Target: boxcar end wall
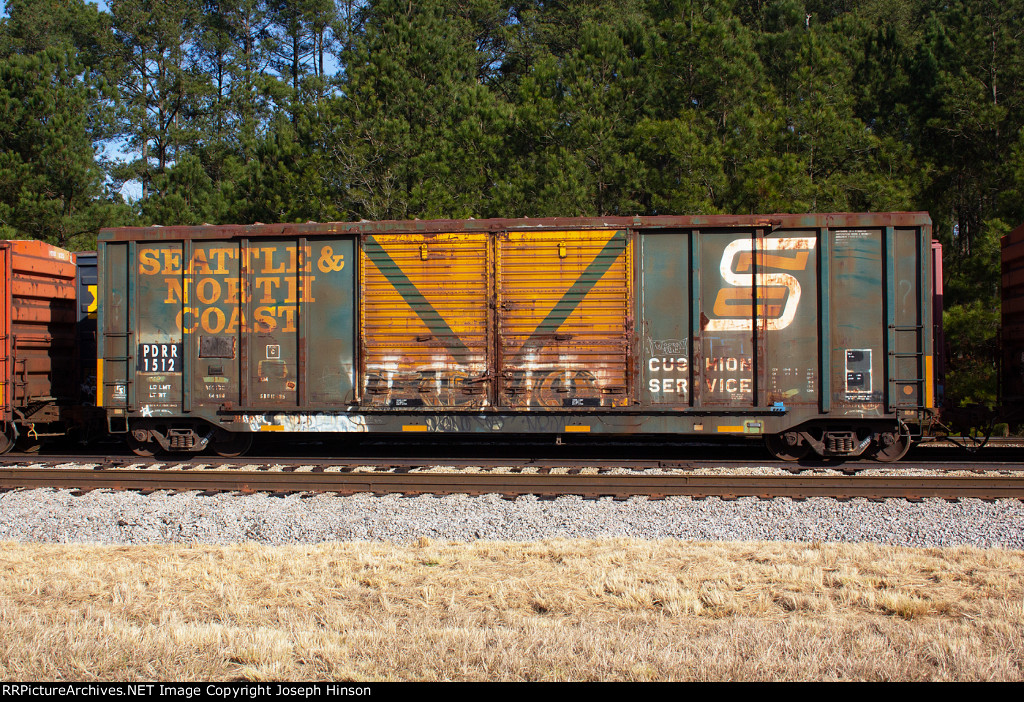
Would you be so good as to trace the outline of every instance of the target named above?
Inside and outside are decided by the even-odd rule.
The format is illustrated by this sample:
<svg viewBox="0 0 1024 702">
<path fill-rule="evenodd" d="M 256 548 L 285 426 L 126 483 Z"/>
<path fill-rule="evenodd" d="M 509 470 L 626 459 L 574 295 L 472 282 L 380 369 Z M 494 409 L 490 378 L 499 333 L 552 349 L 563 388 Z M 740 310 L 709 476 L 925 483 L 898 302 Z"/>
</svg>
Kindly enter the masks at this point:
<svg viewBox="0 0 1024 702">
<path fill-rule="evenodd" d="M 76 400 L 76 274 L 75 259 L 72 253 L 39 241 L 12 241 L 0 241 L 0 413 L 0 453 L 5 453 L 16 445 L 23 451 L 39 450 L 43 438 L 65 434 L 64 420 Z"/>
</svg>

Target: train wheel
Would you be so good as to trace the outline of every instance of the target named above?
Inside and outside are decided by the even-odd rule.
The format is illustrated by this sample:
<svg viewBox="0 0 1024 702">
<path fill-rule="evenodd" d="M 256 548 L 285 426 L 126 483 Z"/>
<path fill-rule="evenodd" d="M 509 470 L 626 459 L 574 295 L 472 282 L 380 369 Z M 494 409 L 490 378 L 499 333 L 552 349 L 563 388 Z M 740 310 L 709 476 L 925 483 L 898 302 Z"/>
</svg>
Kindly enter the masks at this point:
<svg viewBox="0 0 1024 702">
<path fill-rule="evenodd" d="M 15 444 L 15 439 L 13 425 L 9 424 L 5 424 L 0 432 L 0 455 L 8 453 L 12 449 Z"/>
<path fill-rule="evenodd" d="M 15 443 L 17 450 L 24 453 L 36 453 L 40 451 L 42 447 L 42 441 L 39 439 L 35 439 L 27 435 L 21 435 Z"/>
<path fill-rule="evenodd" d="M 765 436 L 765 443 L 768 450 L 776 459 L 786 461 L 797 461 L 805 457 L 810 453 L 811 449 L 810 445 L 805 442 L 800 444 L 798 435 L 793 432 L 789 432 L 784 434 L 769 434 Z"/>
<path fill-rule="evenodd" d="M 245 454 L 251 447 L 253 440 L 252 434 L 248 433 L 231 433 L 225 432 L 218 435 L 214 442 L 213 449 L 216 454 L 223 457 L 230 458 L 237 457 Z"/>
<path fill-rule="evenodd" d="M 126 438 L 126 443 L 133 453 L 141 457 L 153 457 L 156 452 L 156 444 L 150 441 L 142 441 L 135 437 L 133 433 L 129 433 Z"/>
<path fill-rule="evenodd" d="M 894 462 L 900 460 L 908 451 L 911 445 L 911 439 L 909 430 L 903 422 L 900 422 L 898 432 L 885 433 L 881 435 L 881 444 L 873 456 L 874 459 L 883 462 Z"/>
</svg>

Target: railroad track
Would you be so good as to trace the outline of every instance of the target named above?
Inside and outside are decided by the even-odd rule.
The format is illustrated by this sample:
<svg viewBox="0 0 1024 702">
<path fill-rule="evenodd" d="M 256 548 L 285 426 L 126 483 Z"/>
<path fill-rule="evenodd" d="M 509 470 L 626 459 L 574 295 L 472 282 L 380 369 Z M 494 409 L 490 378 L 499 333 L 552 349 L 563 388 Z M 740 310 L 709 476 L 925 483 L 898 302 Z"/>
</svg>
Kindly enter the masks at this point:
<svg viewBox="0 0 1024 702">
<path fill-rule="evenodd" d="M 915 471 L 1024 473 L 1024 464 L 1019 460 L 1004 460 L 991 454 L 986 458 L 932 449 L 919 460 L 906 460 L 889 464 L 867 459 L 838 461 L 816 460 L 788 462 L 762 456 L 751 457 L 740 454 L 724 458 L 696 454 L 685 459 L 627 457 L 628 453 L 613 451 L 603 456 L 559 457 L 539 458 L 507 455 L 497 458 L 480 455 L 452 455 L 424 452 L 414 457 L 372 453 L 342 458 L 319 456 L 254 456 L 239 458 L 224 458 L 204 455 L 144 458 L 129 454 L 106 455 L 67 454 L 61 455 L 9 454 L 0 458 L 0 467 L 33 466 L 42 469 L 56 469 L 74 464 L 94 466 L 98 469 L 120 469 L 131 467 L 159 470 L 178 467 L 184 470 L 195 469 L 306 471 L 348 471 L 362 469 L 396 472 L 442 468 L 465 470 L 512 472 L 591 469 L 604 473 L 614 470 L 649 471 L 653 470 L 690 471 L 713 469 L 729 470 L 772 469 L 794 473 L 827 470 L 851 474 L 865 471 L 908 472 Z"/>
<path fill-rule="evenodd" d="M 750 497 L 910 499 L 939 498 L 1024 499 L 1024 466 L 1012 451 L 1006 461 L 1002 452 L 973 455 L 933 446 L 916 452 L 912 459 L 884 465 L 871 460 L 784 462 L 768 458 L 747 447 L 698 447 L 608 445 L 601 454 L 569 446 L 550 448 L 542 459 L 540 445 L 524 451 L 512 446 L 422 446 L 410 456 L 387 455 L 389 444 L 363 447 L 362 455 L 336 459 L 316 454 L 323 446 L 295 447 L 294 451 L 313 451 L 315 455 L 250 457 L 231 459 L 200 455 L 148 458 L 127 454 L 6 455 L 0 461 L 0 489 L 38 488 L 200 491 L 217 492 L 428 494 L 483 494 L 555 496 L 576 495 L 625 499 L 633 496 Z M 686 452 L 686 461 L 663 457 Z"/>
<path fill-rule="evenodd" d="M 691 473 L 612 475 L 605 473 L 483 473 L 416 471 L 385 472 L 373 471 L 280 471 L 168 469 L 65 469 L 15 468 L 0 468 L 0 489 L 52 488 L 85 490 L 106 489 L 149 492 L 160 491 L 303 493 L 329 492 L 344 495 L 361 493 L 419 495 L 498 494 L 507 497 L 530 495 L 549 497 L 572 495 L 625 499 L 636 496 L 659 498 L 674 496 L 737 498 L 744 497 L 804 499 L 814 497 L 886 499 L 1024 499 L 1024 477 L 1019 476 L 877 475 L 753 475 L 747 474 L 695 475 Z"/>
</svg>

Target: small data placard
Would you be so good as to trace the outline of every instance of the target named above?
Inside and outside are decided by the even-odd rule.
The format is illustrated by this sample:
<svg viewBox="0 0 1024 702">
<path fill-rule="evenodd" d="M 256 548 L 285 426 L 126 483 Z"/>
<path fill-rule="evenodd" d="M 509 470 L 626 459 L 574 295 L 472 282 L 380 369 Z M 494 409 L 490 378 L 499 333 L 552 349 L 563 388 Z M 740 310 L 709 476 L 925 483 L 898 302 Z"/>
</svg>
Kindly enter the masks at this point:
<svg viewBox="0 0 1024 702">
<path fill-rule="evenodd" d="M 158 343 L 154 344 L 138 344 L 137 367 L 138 372 L 161 373 L 176 373 L 182 371 L 182 345 L 170 343 Z"/>
</svg>

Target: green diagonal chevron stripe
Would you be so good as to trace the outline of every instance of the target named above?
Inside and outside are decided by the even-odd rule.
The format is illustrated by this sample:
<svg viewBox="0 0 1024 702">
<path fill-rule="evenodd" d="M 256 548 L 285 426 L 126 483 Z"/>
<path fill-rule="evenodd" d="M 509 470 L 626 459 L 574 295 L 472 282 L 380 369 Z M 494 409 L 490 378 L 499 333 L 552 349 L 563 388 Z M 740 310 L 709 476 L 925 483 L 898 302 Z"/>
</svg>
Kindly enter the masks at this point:
<svg viewBox="0 0 1024 702">
<path fill-rule="evenodd" d="M 608 271 L 627 248 L 627 231 L 621 230 L 615 233 L 548 314 L 522 346 L 520 353 L 531 351 L 545 345 L 549 340 L 550 335 L 554 334 L 576 309 L 586 296 Z"/>
<path fill-rule="evenodd" d="M 369 258 L 438 340 L 446 346 L 453 358 L 461 363 L 466 361 L 469 350 L 440 314 L 422 294 L 415 285 L 372 235 L 364 239 L 364 251 Z"/>
</svg>

